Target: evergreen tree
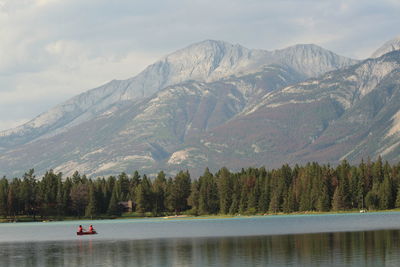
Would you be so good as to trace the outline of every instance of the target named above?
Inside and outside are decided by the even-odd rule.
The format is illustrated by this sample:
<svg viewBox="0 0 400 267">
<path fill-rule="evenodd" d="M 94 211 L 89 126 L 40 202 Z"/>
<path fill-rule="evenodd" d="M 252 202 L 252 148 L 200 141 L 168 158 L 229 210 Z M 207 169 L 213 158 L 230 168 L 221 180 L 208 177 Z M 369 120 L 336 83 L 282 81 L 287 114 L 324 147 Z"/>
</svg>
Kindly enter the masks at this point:
<svg viewBox="0 0 400 267">
<path fill-rule="evenodd" d="M 113 216 L 120 216 L 122 212 L 121 213 L 121 208 L 118 202 L 117 196 L 118 194 L 118 189 L 115 187 L 114 187 L 112 192 L 108 207 L 107 214 Z"/>
<path fill-rule="evenodd" d="M 14 218 L 17 214 L 18 206 L 18 200 L 16 197 L 16 187 L 15 179 L 10 185 L 8 189 L 7 200 L 7 212 L 9 216 L 14 216 Z"/>
<path fill-rule="evenodd" d="M 194 215 L 199 215 L 200 212 L 199 207 L 200 189 L 199 181 L 193 181 L 191 187 L 191 193 L 188 199 L 188 204 L 191 208 L 191 213 Z"/>
<path fill-rule="evenodd" d="M 119 199 L 122 201 L 126 201 L 130 200 L 130 183 L 129 178 L 125 172 L 122 172 L 118 177 L 118 187 L 119 185 L 120 194 Z"/>
<path fill-rule="evenodd" d="M 80 182 L 78 183 L 73 185 L 71 189 L 70 194 L 74 214 L 79 217 L 83 216 L 87 205 L 88 203 L 89 189 L 87 184 L 84 184 Z"/>
<path fill-rule="evenodd" d="M 368 192 L 365 199 L 365 203 L 368 209 L 371 210 L 379 208 L 379 199 L 378 195 L 379 189 L 380 184 L 374 184 L 371 190 L 371 191 Z"/>
<path fill-rule="evenodd" d="M 165 201 L 164 205 L 167 209 L 169 212 L 173 212 L 175 207 L 174 201 L 175 203 L 173 191 L 174 191 L 174 185 L 173 180 L 170 176 L 167 180 L 165 196 Z"/>
<path fill-rule="evenodd" d="M 400 208 L 400 182 L 397 190 L 397 193 L 395 205 L 396 208 Z"/>
<path fill-rule="evenodd" d="M 218 189 L 220 204 L 219 202 L 220 212 L 223 214 L 227 214 L 229 211 L 230 207 L 232 204 L 232 196 L 233 190 L 231 174 L 227 168 L 223 167 L 217 174 L 218 178 Z"/>
<path fill-rule="evenodd" d="M 240 202 L 241 188 L 242 186 L 240 182 L 239 181 L 239 174 L 233 174 L 233 188 L 232 199 L 232 203 L 229 209 L 229 213 L 231 214 L 235 214 L 238 213 L 239 209 Z"/>
<path fill-rule="evenodd" d="M 286 194 L 284 198 L 283 207 L 283 211 L 287 213 L 293 212 L 297 210 L 295 198 L 293 187 L 294 186 L 290 186 L 290 187 Z"/>
<path fill-rule="evenodd" d="M 208 168 L 207 167 L 203 175 L 199 179 L 200 188 L 199 191 L 199 212 L 202 214 L 214 214 L 218 212 L 219 205 L 218 194 L 218 190 L 217 185 L 215 181 L 214 176 L 210 173 Z"/>
<path fill-rule="evenodd" d="M 57 193 L 56 197 L 57 209 L 57 216 L 62 217 L 65 213 L 65 211 L 67 203 L 66 204 L 67 199 L 64 192 L 63 187 L 61 176 L 59 178 L 58 176 L 57 187 Z"/>
<path fill-rule="evenodd" d="M 143 175 L 143 178 L 140 184 L 137 186 L 136 191 L 136 211 L 142 214 L 143 214 L 148 211 L 151 211 L 152 207 L 152 193 L 151 184 L 150 180 L 145 176 L 147 175 Z"/>
<path fill-rule="evenodd" d="M 390 178 L 388 177 L 390 176 L 385 176 L 385 177 L 382 184 L 380 185 L 378 199 L 379 197 L 379 208 L 382 209 L 390 209 L 394 207 L 393 195 L 392 183 Z"/>
<path fill-rule="evenodd" d="M 270 188 L 268 175 L 261 180 L 261 185 L 260 196 L 258 204 L 258 211 L 265 213 L 268 211 L 270 202 L 270 194 L 271 188 Z"/>
<path fill-rule="evenodd" d="M 8 193 L 8 181 L 4 176 L 0 181 L 0 215 L 4 217 L 6 217 L 8 213 L 8 207 L 7 203 Z"/>
<path fill-rule="evenodd" d="M 250 214 L 254 214 L 257 212 L 258 206 L 258 201 L 260 193 L 260 189 L 258 181 L 256 178 L 257 177 L 251 176 L 253 177 L 249 177 L 248 181 L 249 191 L 247 206 L 247 210 L 246 212 Z"/>
<path fill-rule="evenodd" d="M 329 211 L 330 207 L 330 201 L 328 180 L 324 177 L 320 179 L 322 179 L 321 190 L 317 200 L 316 209 L 319 211 Z"/>
<path fill-rule="evenodd" d="M 152 201 L 154 205 L 153 206 L 153 215 L 157 216 L 161 214 L 165 210 L 164 201 L 165 203 L 165 198 L 166 192 L 165 194 L 166 188 L 166 178 L 165 174 L 162 170 L 161 172 L 159 172 L 153 184 L 153 196 Z"/>
<path fill-rule="evenodd" d="M 189 172 L 187 170 L 186 172 L 180 171 L 175 177 L 173 183 L 172 189 L 169 196 L 171 205 L 173 210 L 176 214 L 187 209 L 188 205 L 187 201 L 190 194 L 191 183 L 190 176 Z"/>
<path fill-rule="evenodd" d="M 34 210 L 36 207 L 35 202 L 36 188 L 36 184 L 34 172 L 34 169 L 31 169 L 23 175 L 23 178 L 20 193 L 20 200 L 23 206 L 23 211 L 24 213 L 29 215 L 34 214 Z"/>
<path fill-rule="evenodd" d="M 379 156 L 377 160 L 373 163 L 372 170 L 373 182 L 374 184 L 378 184 L 382 183 L 382 182 L 384 178 L 383 169 L 383 165 L 381 156 Z"/>
<path fill-rule="evenodd" d="M 93 183 L 92 182 L 89 186 L 88 205 L 86 206 L 85 213 L 85 217 L 89 217 L 92 219 L 98 214 L 97 207 L 96 197 Z"/>
<path fill-rule="evenodd" d="M 332 201 L 332 208 L 334 211 L 338 211 L 346 209 L 345 208 L 345 203 L 343 194 L 343 190 L 341 190 L 340 186 L 337 186 L 334 192 L 334 193 Z"/>
</svg>

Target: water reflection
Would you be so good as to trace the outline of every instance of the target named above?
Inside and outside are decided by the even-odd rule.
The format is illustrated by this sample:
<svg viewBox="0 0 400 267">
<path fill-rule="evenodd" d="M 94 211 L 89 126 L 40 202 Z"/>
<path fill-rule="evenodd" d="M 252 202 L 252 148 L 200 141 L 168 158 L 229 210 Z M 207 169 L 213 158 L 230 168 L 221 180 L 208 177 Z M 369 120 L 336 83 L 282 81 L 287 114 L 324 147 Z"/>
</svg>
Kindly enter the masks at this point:
<svg viewBox="0 0 400 267">
<path fill-rule="evenodd" d="M 400 231 L 394 230 L 379 231 L 332 233 L 246 237 L 200 238 L 122 241 L 102 241 L 82 240 L 59 242 L 11 243 L 0 243 L 0 258 L 1 266 L 400 266 Z"/>
</svg>

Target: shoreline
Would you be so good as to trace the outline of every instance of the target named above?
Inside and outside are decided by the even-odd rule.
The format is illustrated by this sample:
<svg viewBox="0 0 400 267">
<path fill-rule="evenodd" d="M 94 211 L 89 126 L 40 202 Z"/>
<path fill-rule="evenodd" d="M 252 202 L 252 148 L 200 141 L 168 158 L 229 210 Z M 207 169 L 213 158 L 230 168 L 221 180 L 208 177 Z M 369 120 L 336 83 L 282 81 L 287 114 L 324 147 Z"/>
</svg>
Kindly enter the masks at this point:
<svg viewBox="0 0 400 267">
<path fill-rule="evenodd" d="M 154 216 L 145 216 L 129 215 L 114 217 L 108 217 L 108 216 L 93 218 L 86 218 L 66 217 L 62 218 L 56 217 L 52 217 L 41 219 L 37 219 L 35 220 L 31 217 L 24 216 L 13 218 L 4 218 L 0 219 L 0 223 L 12 223 L 35 222 L 41 222 L 46 223 L 50 222 L 73 221 L 96 221 L 107 220 L 142 219 L 152 219 L 175 220 L 192 220 L 215 219 L 245 218 L 256 217 L 279 216 L 314 215 L 324 215 L 347 214 L 357 214 L 383 212 L 400 212 L 400 208 L 395 209 L 385 210 L 378 210 L 362 211 L 358 210 L 336 211 L 332 211 L 322 212 L 314 211 L 296 212 L 288 213 L 280 212 L 276 213 L 254 214 L 226 214 L 204 215 L 192 215 L 184 214 L 176 215 Z"/>
</svg>

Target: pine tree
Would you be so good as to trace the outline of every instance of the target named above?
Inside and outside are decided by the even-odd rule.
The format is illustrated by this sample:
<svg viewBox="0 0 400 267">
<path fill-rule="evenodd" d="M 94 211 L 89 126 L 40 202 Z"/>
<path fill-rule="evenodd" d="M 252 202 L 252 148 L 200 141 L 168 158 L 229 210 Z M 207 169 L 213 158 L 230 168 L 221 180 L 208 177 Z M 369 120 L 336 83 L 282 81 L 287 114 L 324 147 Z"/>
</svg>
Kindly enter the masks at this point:
<svg viewBox="0 0 400 267">
<path fill-rule="evenodd" d="M 115 186 L 112 192 L 108 207 L 107 214 L 113 216 L 120 216 L 121 214 L 121 209 L 118 203 L 117 194 L 118 194 L 117 189 Z"/>
<path fill-rule="evenodd" d="M 93 218 L 93 217 L 97 216 L 98 212 L 97 208 L 97 204 L 94 187 L 93 183 L 91 183 L 89 187 L 88 205 L 86 206 L 85 213 L 85 217 L 90 217 L 92 220 Z"/>
<path fill-rule="evenodd" d="M 316 207 L 318 211 L 329 211 L 330 207 L 330 199 L 328 186 L 328 182 L 326 178 L 327 177 L 321 177 L 322 181 L 321 186 L 321 191 L 319 195 L 318 196 Z"/>
<path fill-rule="evenodd" d="M 235 214 L 239 212 L 240 199 L 241 187 L 242 186 L 240 182 L 239 181 L 239 174 L 233 174 L 232 176 L 233 184 L 232 203 L 229 209 L 229 214 Z"/>
<path fill-rule="evenodd" d="M 249 192 L 247 206 L 247 211 L 245 211 L 249 214 L 255 214 L 257 211 L 258 206 L 258 202 L 260 191 L 258 180 L 253 176 L 251 178 L 250 176 L 247 182 L 249 188 L 248 189 Z"/>
<path fill-rule="evenodd" d="M 152 186 L 153 196 L 152 200 L 153 204 L 153 215 L 156 216 L 160 215 L 165 209 L 164 203 L 165 201 L 166 181 L 166 177 L 164 172 L 162 171 L 158 173 L 157 177 L 154 181 L 153 185 Z"/>
<path fill-rule="evenodd" d="M 334 193 L 332 201 L 332 208 L 334 211 L 338 211 L 343 210 L 345 209 L 345 205 L 343 193 L 343 190 L 341 190 L 340 186 L 337 186 Z"/>
<path fill-rule="evenodd" d="M 199 215 L 199 205 L 200 189 L 199 182 L 197 181 L 193 181 L 191 187 L 191 193 L 188 199 L 188 204 L 191 208 L 191 213 L 196 216 Z"/>
<path fill-rule="evenodd" d="M 62 216 L 65 214 L 66 203 L 66 199 L 65 194 L 63 188 L 63 184 L 61 178 L 62 177 L 59 177 L 57 187 L 57 194 L 56 198 L 57 208 L 57 216 L 61 217 Z"/>
<path fill-rule="evenodd" d="M 17 213 L 18 204 L 18 200 L 16 197 L 16 183 L 14 183 L 15 179 L 10 185 L 8 189 L 7 200 L 7 211 L 8 215 L 16 217 Z"/>
<path fill-rule="evenodd" d="M 4 176 L 0 181 L 0 215 L 6 217 L 8 213 L 8 207 L 7 203 L 8 191 L 8 181 Z"/>
<path fill-rule="evenodd" d="M 258 211 L 265 213 L 267 212 L 269 208 L 270 198 L 270 191 L 271 191 L 269 183 L 269 178 L 267 174 L 266 177 L 262 179 L 261 184 L 260 196 L 258 204 Z"/>
<path fill-rule="evenodd" d="M 400 182 L 397 190 L 397 193 L 395 205 L 396 208 L 400 208 Z"/>
<path fill-rule="evenodd" d="M 379 184 L 374 184 L 371 190 L 371 191 L 368 192 L 365 199 L 365 203 L 368 209 L 370 210 L 379 208 L 379 199 L 378 195 L 379 191 Z"/>
<path fill-rule="evenodd" d="M 385 177 L 382 184 L 380 185 L 378 199 L 379 197 L 379 208 L 382 209 L 389 209 L 393 208 L 394 204 L 392 193 L 393 189 L 392 188 L 392 183 L 390 178 L 388 177 L 390 176 L 385 176 Z"/>
<path fill-rule="evenodd" d="M 89 192 L 88 185 L 86 184 L 79 183 L 74 185 L 73 185 L 71 189 L 70 195 L 72 203 L 73 210 L 75 214 L 79 217 L 83 216 L 88 202 L 88 196 Z"/>
<path fill-rule="evenodd" d="M 229 211 L 229 209 L 232 204 L 232 193 L 233 189 L 232 182 L 231 174 L 227 168 L 223 167 L 218 173 L 218 186 L 219 198 L 220 202 L 219 204 L 220 208 L 220 212 L 223 214 L 227 214 Z"/>
<path fill-rule="evenodd" d="M 374 184 L 378 184 L 382 182 L 384 178 L 383 169 L 383 165 L 381 156 L 380 155 L 375 163 L 373 163 L 372 170 L 373 182 Z"/>
<path fill-rule="evenodd" d="M 136 193 L 135 191 L 136 199 L 136 209 L 139 213 L 143 214 L 148 211 L 151 211 L 152 199 L 152 193 L 150 180 L 144 175 L 142 180 L 140 184 L 136 187 Z"/>
<path fill-rule="evenodd" d="M 283 207 L 283 211 L 287 213 L 288 213 L 292 212 L 297 211 L 297 204 L 295 200 L 295 196 L 293 188 L 291 185 L 285 197 L 284 198 Z"/>
<path fill-rule="evenodd" d="M 189 172 L 187 170 L 186 172 L 180 171 L 175 177 L 172 185 L 169 189 L 168 201 L 171 209 L 177 214 L 182 211 L 186 210 L 188 208 L 188 204 L 187 201 L 190 194 L 191 183 L 190 176 Z"/>
<path fill-rule="evenodd" d="M 28 172 L 23 175 L 23 178 L 20 193 L 20 200 L 23 206 L 23 212 L 26 214 L 30 214 L 28 215 L 34 214 L 35 204 L 35 194 L 36 184 L 34 172 L 34 169 L 30 169 Z"/>
<path fill-rule="evenodd" d="M 215 181 L 214 176 L 210 173 L 208 168 L 207 167 L 204 173 L 199 179 L 199 212 L 202 214 L 214 214 L 218 212 L 219 205 L 218 194 L 218 190 L 217 185 Z"/>
<path fill-rule="evenodd" d="M 125 172 L 122 172 L 118 177 L 118 184 L 120 192 L 121 195 L 119 197 L 120 201 L 128 201 L 130 197 L 130 183 L 129 178 Z"/>
</svg>

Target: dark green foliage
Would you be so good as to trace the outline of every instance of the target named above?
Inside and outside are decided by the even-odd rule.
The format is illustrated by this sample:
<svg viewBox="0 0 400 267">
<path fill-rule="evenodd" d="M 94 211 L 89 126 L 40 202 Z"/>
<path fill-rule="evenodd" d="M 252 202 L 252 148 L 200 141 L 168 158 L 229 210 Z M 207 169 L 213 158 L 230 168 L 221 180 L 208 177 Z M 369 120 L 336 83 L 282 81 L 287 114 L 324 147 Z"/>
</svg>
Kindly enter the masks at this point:
<svg viewBox="0 0 400 267">
<path fill-rule="evenodd" d="M 70 177 L 63 178 L 61 173 L 55 173 L 51 170 L 38 180 L 31 169 L 21 177 L 8 180 L 5 176 L 0 181 L 0 216 L 13 218 L 22 215 L 41 218 L 73 216 L 94 218 L 102 215 L 121 216 L 123 204 L 129 201 L 133 201 L 133 207 L 140 215 L 150 212 L 155 216 L 161 216 L 166 213 L 176 214 L 187 211 L 192 214 L 250 214 L 274 212 L 321 211 L 359 209 L 390 209 L 400 206 L 400 163 L 393 166 L 379 158 L 376 162 L 363 161 L 357 166 L 351 166 L 345 159 L 335 168 L 328 165 L 320 165 L 314 162 L 303 166 L 294 166 L 284 165 L 278 169 L 253 168 L 243 169 L 237 173 L 232 173 L 226 168 L 222 168 L 214 175 L 207 168 L 202 176 L 192 182 L 188 171 L 181 171 L 174 178 L 168 177 L 161 171 L 153 181 L 146 176 L 135 172 L 132 176 L 122 173 L 116 177 L 112 176 L 90 179 L 76 172 Z"/>
<path fill-rule="evenodd" d="M 114 187 L 112 192 L 108 207 L 107 214 L 113 216 L 119 216 L 121 213 L 121 209 L 119 205 L 117 197 L 118 193 L 117 187 Z"/>
<path fill-rule="evenodd" d="M 4 217 L 7 216 L 8 212 L 7 197 L 8 199 L 8 181 L 4 176 L 0 181 L 0 215 Z"/>
<path fill-rule="evenodd" d="M 218 185 L 219 201 L 220 213 L 225 214 L 229 213 L 230 206 L 232 205 L 233 182 L 232 176 L 227 168 L 223 167 L 217 174 Z"/>
<path fill-rule="evenodd" d="M 214 214 L 218 213 L 219 207 L 218 190 L 216 181 L 214 176 L 210 173 L 208 167 L 204 173 L 199 179 L 199 214 Z"/>
<path fill-rule="evenodd" d="M 200 189 L 199 182 L 194 180 L 191 186 L 191 193 L 188 199 L 188 204 L 191 208 L 191 213 L 194 215 L 199 215 L 200 211 L 199 210 L 199 205 Z"/>
<path fill-rule="evenodd" d="M 187 200 L 190 195 L 191 183 L 190 175 L 188 171 L 184 172 L 180 171 L 173 180 L 169 180 L 167 186 L 167 206 L 169 210 L 175 212 L 175 214 L 188 209 L 188 205 Z"/>
<path fill-rule="evenodd" d="M 98 214 L 98 206 L 97 204 L 95 192 L 94 186 L 92 183 L 89 185 L 89 189 L 88 204 L 85 210 L 85 217 L 88 217 L 92 219 L 94 217 Z"/>
<path fill-rule="evenodd" d="M 135 201 L 136 199 L 136 211 L 140 213 L 140 214 L 144 214 L 146 212 L 151 211 L 152 207 L 152 188 L 151 181 L 144 174 L 143 178 L 140 183 L 136 188 L 135 194 L 136 196 Z"/>
<path fill-rule="evenodd" d="M 153 208 L 152 208 L 154 216 L 158 216 L 163 212 L 165 211 L 165 207 L 164 202 L 165 204 L 166 186 L 166 178 L 165 174 L 163 171 L 159 172 L 152 186 L 152 193 L 153 191 L 152 199 L 148 200 L 153 202 Z"/>
<path fill-rule="evenodd" d="M 10 185 L 8 189 L 7 200 L 7 214 L 10 216 L 16 216 L 18 212 L 18 205 L 17 192 L 18 188 L 17 183 L 18 185 L 18 180 L 16 179 L 14 179 L 12 183 Z"/>
<path fill-rule="evenodd" d="M 73 185 L 71 189 L 70 195 L 72 203 L 73 211 L 74 211 L 76 216 L 80 217 L 84 215 L 85 210 L 88 203 L 89 192 L 88 185 L 80 182 L 77 182 L 79 183 Z"/>
</svg>

